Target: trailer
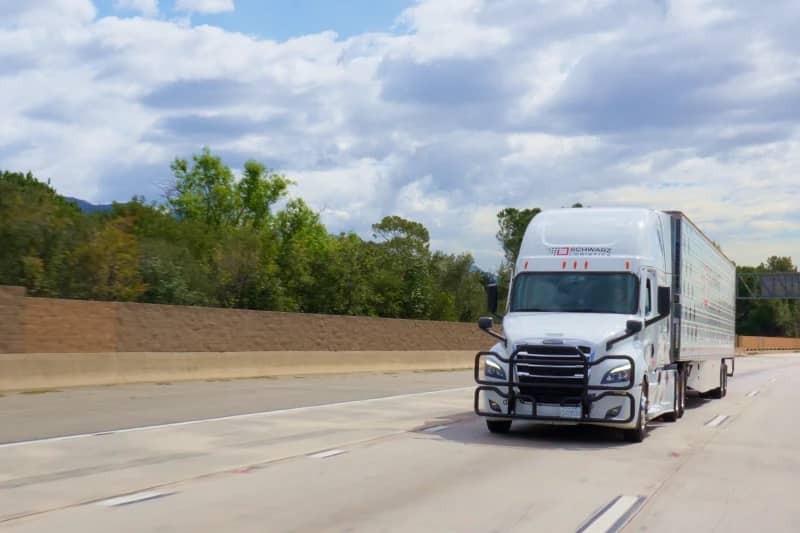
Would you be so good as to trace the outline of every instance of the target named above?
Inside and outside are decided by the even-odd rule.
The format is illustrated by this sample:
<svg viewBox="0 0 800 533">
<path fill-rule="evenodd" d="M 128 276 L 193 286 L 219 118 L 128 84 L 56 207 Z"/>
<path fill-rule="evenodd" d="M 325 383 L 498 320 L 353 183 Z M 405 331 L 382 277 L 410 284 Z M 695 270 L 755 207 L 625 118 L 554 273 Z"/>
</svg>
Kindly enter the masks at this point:
<svg viewBox="0 0 800 533">
<path fill-rule="evenodd" d="M 674 422 L 683 415 L 687 389 L 709 397 L 724 398 L 735 352 L 735 264 L 681 212 L 623 208 L 607 209 L 588 208 L 544 211 L 527 227 L 512 274 L 501 332 L 493 330 L 493 317 L 481 317 L 478 326 L 499 341 L 489 350 L 476 354 L 474 409 L 492 432 L 508 432 L 514 419 L 549 424 L 590 424 L 623 428 L 627 439 L 639 443 L 646 435 L 648 422 L 659 417 Z M 487 287 L 489 310 L 496 315 L 498 298 L 496 285 Z"/>
</svg>

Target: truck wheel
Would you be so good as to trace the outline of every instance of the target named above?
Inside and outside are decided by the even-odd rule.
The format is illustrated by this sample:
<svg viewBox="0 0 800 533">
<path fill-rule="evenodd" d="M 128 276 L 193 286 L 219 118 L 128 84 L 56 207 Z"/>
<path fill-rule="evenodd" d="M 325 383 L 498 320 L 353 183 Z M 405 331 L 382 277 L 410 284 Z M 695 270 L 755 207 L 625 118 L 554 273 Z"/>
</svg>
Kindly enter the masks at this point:
<svg viewBox="0 0 800 533">
<path fill-rule="evenodd" d="M 649 402 L 648 403 L 647 389 L 648 391 L 647 382 L 644 382 L 642 386 L 642 390 L 636 428 L 624 430 L 624 437 L 626 441 L 634 443 L 639 443 L 643 441 L 647 433 L 647 414 Z"/>
<path fill-rule="evenodd" d="M 674 380 L 673 393 L 673 411 L 662 416 L 663 420 L 670 422 L 676 422 L 680 416 L 679 414 L 680 406 L 680 373 L 676 371 Z"/>
<path fill-rule="evenodd" d="M 678 371 L 679 393 L 678 419 L 684 416 L 686 401 L 687 377 L 683 369 L 679 368 Z"/>
<path fill-rule="evenodd" d="M 488 430 L 492 433 L 499 434 L 508 433 L 510 429 L 512 424 L 512 420 L 495 420 L 487 419 L 486 423 Z"/>
</svg>

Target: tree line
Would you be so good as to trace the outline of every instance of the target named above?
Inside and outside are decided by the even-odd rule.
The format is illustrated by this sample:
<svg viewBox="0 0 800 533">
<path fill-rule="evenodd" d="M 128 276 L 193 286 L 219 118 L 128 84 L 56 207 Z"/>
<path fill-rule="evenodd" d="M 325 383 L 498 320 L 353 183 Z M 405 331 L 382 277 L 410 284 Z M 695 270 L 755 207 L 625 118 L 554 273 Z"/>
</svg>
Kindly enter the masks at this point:
<svg viewBox="0 0 800 533">
<path fill-rule="evenodd" d="M 526 227 L 541 209 L 504 208 L 499 213 L 497 238 L 505 257 L 496 275 L 477 270 L 471 254 L 450 254 L 430 250 L 430 233 L 421 223 L 396 216 L 387 216 L 373 225 L 371 240 L 350 232 L 331 234 L 314 211 L 301 199 L 288 195 L 293 181 L 255 161 L 247 161 L 239 177 L 207 148 L 190 160 L 176 159 L 171 166 L 173 180 L 164 202 L 147 204 L 141 196 L 100 211 L 85 212 L 31 173 L 0 172 L 0 284 L 25 286 L 32 295 L 57 297 L 302 312 L 471 322 L 486 312 L 484 286 L 491 281 L 497 281 L 504 296 Z M 757 335 L 800 336 L 800 306 L 797 301 L 740 301 L 737 307 L 737 333 Z M 772 257 L 757 267 L 738 267 L 740 271 L 797 272 L 789 257 Z"/>
<path fill-rule="evenodd" d="M 142 197 L 113 205 L 106 211 L 86 213 L 29 173 L 0 172 L 0 284 L 24 285 L 32 295 L 58 297 L 301 312 L 455 321 L 475 321 L 485 308 L 484 287 L 489 277 L 475 268 L 471 254 L 450 254 L 430 250 L 429 232 L 421 223 L 390 215 L 372 225 L 372 239 L 363 239 L 353 232 L 330 234 L 318 216 L 302 199 L 288 197 L 292 181 L 255 161 L 248 161 L 240 178 L 217 156 L 206 149 L 189 161 L 177 158 L 172 165 L 173 183 L 162 204 L 147 204 Z"/>
</svg>

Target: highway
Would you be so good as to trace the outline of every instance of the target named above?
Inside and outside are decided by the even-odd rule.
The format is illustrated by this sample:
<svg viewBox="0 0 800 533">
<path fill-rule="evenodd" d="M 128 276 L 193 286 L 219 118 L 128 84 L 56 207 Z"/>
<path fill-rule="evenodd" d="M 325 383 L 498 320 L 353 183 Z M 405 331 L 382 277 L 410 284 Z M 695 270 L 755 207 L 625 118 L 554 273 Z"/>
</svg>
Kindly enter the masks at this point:
<svg viewBox="0 0 800 533">
<path fill-rule="evenodd" d="M 692 532 L 797 531 L 800 517 L 796 491 L 800 472 L 800 436 L 793 407 L 800 401 L 800 353 L 739 358 L 725 400 L 689 399 L 686 416 L 677 423 L 653 422 L 649 436 L 642 444 L 626 444 L 615 429 L 517 424 L 509 435 L 491 435 L 471 412 L 472 384 L 469 372 L 407 373 L 119 386 L 5 395 L 0 404 L 0 530 L 20 532 L 270 531 L 465 531 L 543 532 L 602 531 Z"/>
</svg>

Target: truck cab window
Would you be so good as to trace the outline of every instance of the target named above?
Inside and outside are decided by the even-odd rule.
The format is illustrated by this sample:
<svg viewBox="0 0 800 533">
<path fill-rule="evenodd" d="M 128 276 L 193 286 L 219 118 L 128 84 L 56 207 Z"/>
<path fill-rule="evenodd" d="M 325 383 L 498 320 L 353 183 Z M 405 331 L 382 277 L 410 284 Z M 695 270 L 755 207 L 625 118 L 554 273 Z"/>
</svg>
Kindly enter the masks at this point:
<svg viewBox="0 0 800 533">
<path fill-rule="evenodd" d="M 586 273 L 560 272 L 558 273 L 523 273 L 517 276 L 512 287 L 510 312 L 554 312 L 636 314 L 638 309 L 640 280 L 631 273 Z"/>
</svg>

